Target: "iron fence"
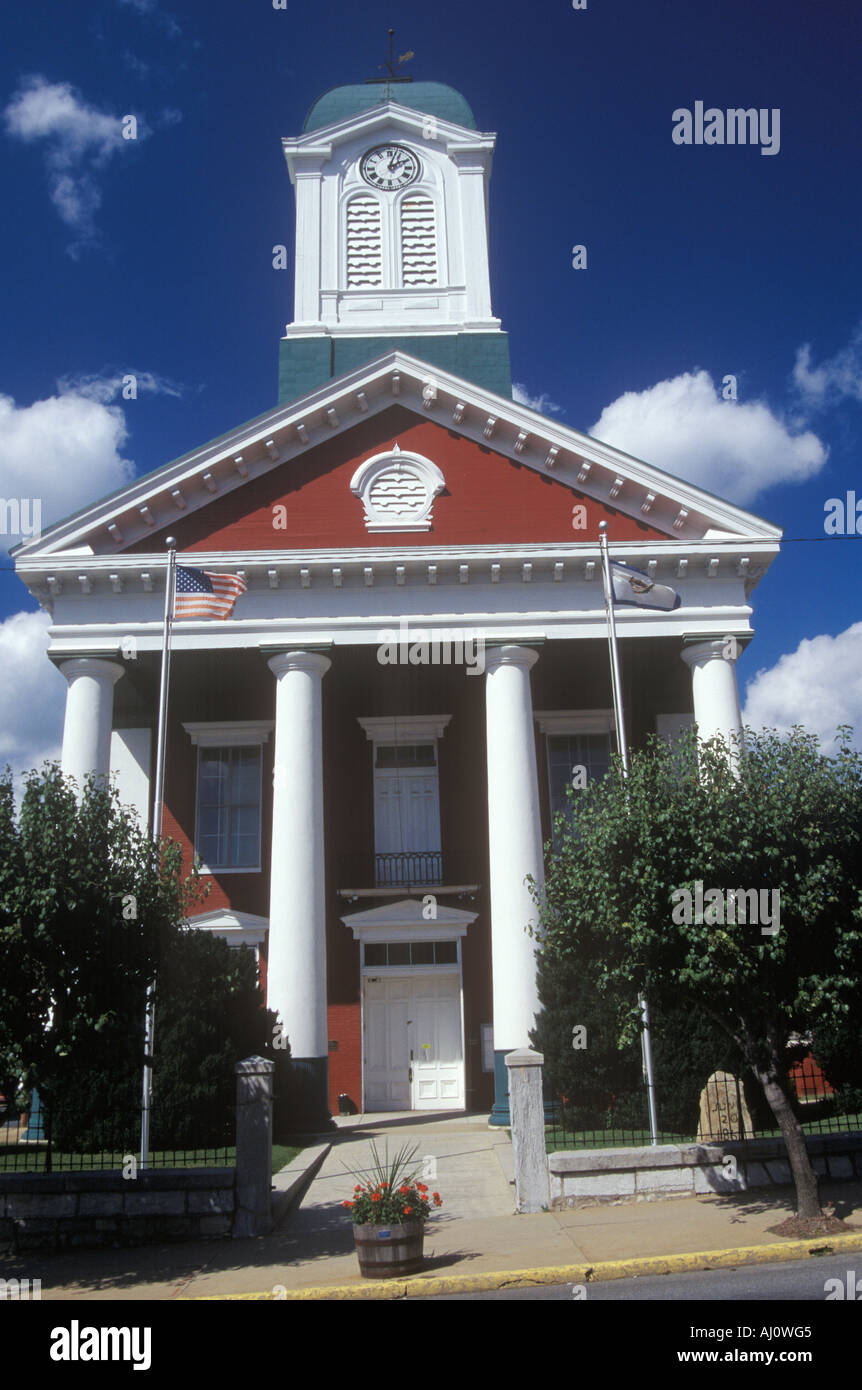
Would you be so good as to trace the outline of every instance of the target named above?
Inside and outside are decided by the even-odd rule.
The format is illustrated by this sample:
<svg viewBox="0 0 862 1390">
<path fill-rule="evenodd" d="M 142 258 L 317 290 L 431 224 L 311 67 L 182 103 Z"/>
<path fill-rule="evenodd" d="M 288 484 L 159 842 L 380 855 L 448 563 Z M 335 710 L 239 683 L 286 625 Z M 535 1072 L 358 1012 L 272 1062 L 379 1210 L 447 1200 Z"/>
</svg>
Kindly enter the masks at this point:
<svg viewBox="0 0 862 1390">
<path fill-rule="evenodd" d="M 114 1171 L 140 1167 L 140 1110 L 92 1118 L 78 1126 L 73 1121 L 74 1105 L 64 1104 L 62 1121 L 53 1123 L 50 1111 L 35 1091 L 27 1114 L 7 1114 L 0 1124 L 0 1173 Z M 153 1168 L 200 1166 L 232 1166 L 235 1160 L 235 1105 L 226 1105 L 214 1094 L 200 1096 L 179 1127 L 174 1120 L 159 1119 L 158 1108 L 154 1112 L 146 1166 Z"/>
<path fill-rule="evenodd" d="M 779 1127 L 755 1081 L 718 1071 L 704 1082 L 697 1106 L 689 1102 L 683 1114 L 657 1076 L 658 1143 L 712 1143 L 751 1138 L 772 1138 L 780 1136 Z M 566 1096 L 545 1085 L 546 1144 L 549 1151 L 589 1148 L 635 1147 L 652 1143 L 646 1085 L 617 1093 L 601 1093 L 585 1088 Z M 788 1095 L 805 1134 L 830 1134 L 862 1131 L 862 1091 L 846 1088 L 834 1088 L 811 1053 L 792 1062 L 788 1069 Z M 677 1123 L 663 1124 L 663 1113 Z"/>
</svg>

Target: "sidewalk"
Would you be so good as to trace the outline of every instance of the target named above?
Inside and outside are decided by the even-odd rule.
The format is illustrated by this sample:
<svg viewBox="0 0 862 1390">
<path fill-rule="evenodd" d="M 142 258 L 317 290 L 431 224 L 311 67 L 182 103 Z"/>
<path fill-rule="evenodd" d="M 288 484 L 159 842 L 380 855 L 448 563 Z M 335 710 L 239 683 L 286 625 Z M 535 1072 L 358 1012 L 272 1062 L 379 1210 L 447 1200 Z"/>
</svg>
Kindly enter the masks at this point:
<svg viewBox="0 0 862 1390">
<path fill-rule="evenodd" d="M 431 1115 L 424 1119 L 413 1114 L 342 1118 L 322 1149 L 305 1150 L 301 1162 L 324 1158 L 300 1205 L 284 1213 L 274 1233 L 263 1238 L 137 1248 L 0 1257 L 0 1277 L 34 1277 L 42 1279 L 42 1298 L 96 1300 L 302 1296 L 304 1290 L 321 1290 L 313 1296 L 404 1297 L 404 1287 L 360 1278 L 351 1227 L 340 1202 L 351 1195 L 354 1179 L 345 1169 L 360 1169 L 370 1162 L 369 1138 L 393 1155 L 403 1142 L 418 1145 L 417 1157 L 434 1159 L 437 1174 L 428 1184 L 445 1202 L 425 1227 L 426 1270 L 409 1281 L 411 1293 L 442 1291 L 441 1275 L 449 1288 L 453 1277 L 472 1287 L 494 1287 L 509 1283 L 578 1282 L 650 1272 L 729 1266 L 765 1259 L 800 1258 L 817 1249 L 862 1249 L 862 1190 L 857 1182 L 822 1184 L 822 1199 L 833 1201 L 837 1215 L 859 1226 L 859 1234 L 790 1243 L 768 1232 L 794 1210 L 793 1188 L 769 1189 L 730 1196 L 691 1197 L 636 1204 L 629 1203 L 517 1216 L 513 1214 L 512 1153 L 508 1133 L 487 1128 L 487 1117 Z M 296 1179 L 296 1166 L 275 1178 L 276 1190 L 285 1191 Z"/>
</svg>

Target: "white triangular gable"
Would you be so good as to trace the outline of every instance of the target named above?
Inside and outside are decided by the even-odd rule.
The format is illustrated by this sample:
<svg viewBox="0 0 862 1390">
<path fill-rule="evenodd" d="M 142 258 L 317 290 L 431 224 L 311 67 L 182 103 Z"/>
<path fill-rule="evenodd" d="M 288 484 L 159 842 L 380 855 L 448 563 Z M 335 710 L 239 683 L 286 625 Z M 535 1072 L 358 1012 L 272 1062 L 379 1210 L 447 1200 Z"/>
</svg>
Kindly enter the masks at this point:
<svg viewBox="0 0 862 1390">
<path fill-rule="evenodd" d="M 150 473 L 15 548 L 15 562 L 51 556 L 120 555 L 131 545 L 243 487 L 247 482 L 299 458 L 317 443 L 348 433 L 356 425 L 396 403 L 537 472 L 549 474 L 579 494 L 652 526 L 674 541 L 747 540 L 778 541 L 782 531 L 753 514 L 529 408 L 438 369 L 400 351 L 391 351 L 286 405 L 281 406 Z"/>
</svg>

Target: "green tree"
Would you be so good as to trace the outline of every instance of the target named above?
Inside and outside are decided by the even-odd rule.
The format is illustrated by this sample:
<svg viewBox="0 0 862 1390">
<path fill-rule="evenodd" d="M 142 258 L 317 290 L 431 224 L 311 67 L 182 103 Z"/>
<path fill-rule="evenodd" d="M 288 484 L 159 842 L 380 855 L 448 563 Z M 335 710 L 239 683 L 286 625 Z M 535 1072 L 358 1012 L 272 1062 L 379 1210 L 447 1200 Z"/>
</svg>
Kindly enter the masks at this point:
<svg viewBox="0 0 862 1390">
<path fill-rule="evenodd" d="M 0 1012 L 0 1090 L 13 1095 L 19 1081 L 39 1091 L 49 1117 L 85 1070 L 107 1066 L 121 1080 L 128 1065 L 142 1066 L 145 992 L 192 903 L 202 895 L 197 876 L 183 877 L 181 846 L 165 841 L 157 848 L 142 830 L 134 812 L 121 806 L 116 792 L 88 781 L 77 800 L 74 787 L 54 764 L 27 775 L 20 808 L 16 814 L 11 773 L 0 774 L 0 978 L 3 982 L 3 1008 Z"/>
<path fill-rule="evenodd" d="M 654 738 L 632 756 L 628 780 L 617 762 L 607 776 L 572 797 L 572 821 L 561 818 L 540 905 L 540 988 L 558 968 L 574 970 L 584 961 L 609 1014 L 614 1044 L 626 1048 L 639 1036 L 638 995 L 644 992 L 656 1017 L 685 1007 L 707 1015 L 735 1048 L 761 1090 L 787 1145 L 800 1220 L 815 1222 L 821 1215 L 816 1176 L 809 1159 L 787 1074 L 786 1047 L 790 1035 L 845 1022 L 862 983 L 862 894 L 860 888 L 862 817 L 862 764 L 845 731 L 835 756 L 822 754 L 816 738 L 797 727 L 789 737 L 746 730 L 744 745 L 731 756 L 721 740 L 698 743 L 693 735 L 673 747 Z M 737 903 L 729 910 L 725 892 L 741 889 L 767 893 L 763 906 L 781 911 L 778 931 L 745 921 Z"/>
</svg>

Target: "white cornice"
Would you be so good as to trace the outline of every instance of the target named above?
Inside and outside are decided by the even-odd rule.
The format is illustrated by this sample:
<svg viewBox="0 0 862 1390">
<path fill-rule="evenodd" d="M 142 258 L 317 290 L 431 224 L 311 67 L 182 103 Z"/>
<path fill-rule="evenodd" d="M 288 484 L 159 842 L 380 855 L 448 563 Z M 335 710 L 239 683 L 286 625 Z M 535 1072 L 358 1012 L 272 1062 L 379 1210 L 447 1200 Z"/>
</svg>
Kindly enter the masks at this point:
<svg viewBox="0 0 862 1390">
<path fill-rule="evenodd" d="M 298 171 L 297 162 L 310 164 L 318 168 L 331 159 L 334 148 L 359 136 L 371 137 L 376 132 L 396 124 L 424 143 L 428 142 L 428 122 L 433 118 L 435 133 L 430 143 L 442 143 L 449 154 L 459 151 L 481 155 L 486 162 L 495 148 L 496 134 L 477 131 L 439 117 L 431 118 L 425 113 L 389 100 L 294 138 L 282 138 L 282 146 L 292 183 Z"/>
<path fill-rule="evenodd" d="M 533 717 L 539 724 L 542 734 L 610 733 L 616 725 L 613 710 L 600 710 L 573 710 L 535 711 Z"/>
<path fill-rule="evenodd" d="M 426 740 L 438 740 L 443 737 L 444 731 L 452 718 L 451 714 L 435 716 L 356 717 L 370 742 L 399 743 L 411 743 Z"/>
<path fill-rule="evenodd" d="M 192 552 L 180 560 L 211 570 L 242 574 L 247 586 L 238 613 L 256 593 L 305 594 L 359 588 L 381 590 L 422 587 L 438 591 L 452 585 L 480 587 L 487 583 L 505 588 L 551 582 L 561 593 L 580 583 L 601 589 L 600 549 L 597 542 L 580 542 L 455 546 L 373 546 L 344 549 Z M 137 553 L 113 556 L 67 556 L 61 553 L 19 555 L 17 572 L 42 604 L 50 609 L 61 599 L 87 602 L 91 609 L 117 598 L 126 611 L 163 591 L 167 555 Z M 740 578 L 747 594 L 767 570 L 779 547 L 777 541 L 728 538 L 721 542 L 635 540 L 612 543 L 610 554 L 684 590 L 692 580 L 727 581 Z"/>
<path fill-rule="evenodd" d="M 274 726 L 273 721 L 230 721 L 226 722 L 187 722 L 183 724 L 184 731 L 190 736 L 192 744 L 205 747 L 220 746 L 259 746 L 266 742 Z"/>
</svg>

